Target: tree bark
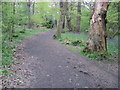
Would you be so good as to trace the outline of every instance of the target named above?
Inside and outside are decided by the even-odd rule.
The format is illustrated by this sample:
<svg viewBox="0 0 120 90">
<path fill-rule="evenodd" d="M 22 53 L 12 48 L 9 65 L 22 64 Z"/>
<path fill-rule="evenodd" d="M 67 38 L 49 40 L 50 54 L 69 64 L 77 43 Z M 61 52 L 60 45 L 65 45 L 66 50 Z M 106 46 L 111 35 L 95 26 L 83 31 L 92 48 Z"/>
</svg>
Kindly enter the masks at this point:
<svg viewBox="0 0 120 90">
<path fill-rule="evenodd" d="M 31 26 L 31 1 L 29 0 L 27 4 L 28 8 L 28 27 L 30 30 Z"/>
<path fill-rule="evenodd" d="M 63 30 L 65 27 L 65 16 L 64 14 L 63 25 Z"/>
<path fill-rule="evenodd" d="M 63 0 L 61 0 L 59 4 L 60 6 L 60 18 L 58 22 L 56 34 L 54 35 L 58 38 L 61 37 L 61 31 L 63 30 L 63 26 L 65 15 L 64 11 L 65 12 L 64 8 L 64 4 Z"/>
<path fill-rule="evenodd" d="M 77 11 L 78 14 L 77 19 L 75 32 L 79 32 L 80 31 L 80 27 L 81 17 L 81 2 L 78 2 L 78 6 Z"/>
<path fill-rule="evenodd" d="M 109 5 L 108 0 L 105 0 L 108 2 L 98 2 L 98 0 L 96 0 L 94 5 L 94 9 L 92 11 L 93 14 L 92 14 L 90 22 L 90 27 L 89 38 L 86 44 L 86 46 L 83 51 L 88 52 L 95 52 L 93 51 L 100 52 L 107 51 L 107 47 L 106 43 L 107 45 L 106 38 L 106 16 L 107 10 Z"/>
<path fill-rule="evenodd" d="M 71 17 L 69 13 L 69 2 L 65 2 L 66 11 L 65 15 L 66 14 L 67 26 L 67 27 L 69 30 L 69 32 L 72 32 L 73 28 L 72 30 L 71 19 Z"/>
<path fill-rule="evenodd" d="M 33 11 L 32 9 L 33 12 L 33 16 L 35 12 L 35 0 L 33 3 L 33 9 L 32 7 Z"/>
<path fill-rule="evenodd" d="M 15 2 L 13 2 L 13 16 L 14 16 L 12 24 L 12 33 L 15 33 L 14 27 L 15 23 Z"/>
</svg>

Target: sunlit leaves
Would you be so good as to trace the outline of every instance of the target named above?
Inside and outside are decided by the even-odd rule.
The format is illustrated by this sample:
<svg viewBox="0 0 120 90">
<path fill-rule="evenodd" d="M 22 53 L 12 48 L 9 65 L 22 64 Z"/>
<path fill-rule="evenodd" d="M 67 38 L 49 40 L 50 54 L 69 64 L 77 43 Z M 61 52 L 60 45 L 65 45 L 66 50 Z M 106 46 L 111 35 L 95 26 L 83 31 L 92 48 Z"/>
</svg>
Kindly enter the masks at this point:
<svg viewBox="0 0 120 90">
<path fill-rule="evenodd" d="M 39 2 L 41 3 L 36 3 L 35 8 L 35 13 L 32 17 L 32 21 L 40 25 L 43 25 L 41 24 L 46 23 L 50 21 L 47 19 L 56 20 L 59 18 L 59 6 L 58 5 L 54 5 L 53 3 L 53 5 L 49 2 Z"/>
</svg>

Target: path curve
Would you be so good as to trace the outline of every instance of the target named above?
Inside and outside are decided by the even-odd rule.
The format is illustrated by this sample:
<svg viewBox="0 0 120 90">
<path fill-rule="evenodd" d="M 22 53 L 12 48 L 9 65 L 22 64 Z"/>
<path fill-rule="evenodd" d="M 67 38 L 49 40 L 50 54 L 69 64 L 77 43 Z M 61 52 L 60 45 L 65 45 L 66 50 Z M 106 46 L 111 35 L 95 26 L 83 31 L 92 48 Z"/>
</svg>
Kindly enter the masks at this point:
<svg viewBox="0 0 120 90">
<path fill-rule="evenodd" d="M 115 87 L 114 88 L 118 87 L 118 78 L 117 74 L 115 74 L 108 70 L 98 65 L 98 64 L 91 60 L 87 58 L 86 57 L 69 50 L 64 45 L 60 44 L 57 40 L 53 40 L 52 37 L 55 32 L 55 30 L 50 30 L 50 31 L 37 34 L 24 39 L 25 44 L 24 51 L 26 53 L 30 56 L 37 58 L 32 60 L 33 61 L 28 61 L 29 63 L 28 68 L 30 69 L 34 76 L 34 78 L 31 78 L 28 87 L 31 88 L 99 88 L 111 88 Z"/>
</svg>

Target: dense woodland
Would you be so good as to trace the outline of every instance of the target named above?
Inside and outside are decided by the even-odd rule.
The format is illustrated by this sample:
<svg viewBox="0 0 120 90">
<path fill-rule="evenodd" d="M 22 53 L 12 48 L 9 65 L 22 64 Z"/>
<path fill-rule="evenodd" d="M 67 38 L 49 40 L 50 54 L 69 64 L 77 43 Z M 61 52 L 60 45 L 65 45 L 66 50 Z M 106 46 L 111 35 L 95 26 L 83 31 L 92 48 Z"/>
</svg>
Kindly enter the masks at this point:
<svg viewBox="0 0 120 90">
<path fill-rule="evenodd" d="M 69 46 L 67 47 L 75 51 L 77 50 L 79 53 L 89 57 L 90 58 L 99 58 L 101 61 L 101 58 L 105 58 L 104 60 L 106 60 L 106 58 L 109 58 L 108 60 L 114 60 L 116 59 L 112 57 L 116 57 L 118 52 L 118 38 L 120 31 L 119 33 L 118 26 L 119 28 L 118 19 L 118 14 L 120 13 L 118 8 L 120 3 L 118 2 L 96 2 L 84 2 L 62 2 L 62 0 L 59 2 L 40 2 L 30 1 L 26 2 L 0 2 L 0 14 L 2 15 L 2 19 L 0 22 L 2 26 L 2 34 L 0 37 L 2 37 L 2 48 L 1 46 L 2 54 L 2 64 L 3 66 L 8 65 L 6 66 L 11 66 L 13 55 L 15 51 L 14 47 L 22 38 L 32 34 L 34 33 L 38 33 L 38 32 L 51 30 L 52 28 L 56 29 L 56 33 L 54 34 L 53 39 L 57 39 L 58 40 L 62 43 Z M 75 48 L 77 45 L 77 49 Z"/>
</svg>

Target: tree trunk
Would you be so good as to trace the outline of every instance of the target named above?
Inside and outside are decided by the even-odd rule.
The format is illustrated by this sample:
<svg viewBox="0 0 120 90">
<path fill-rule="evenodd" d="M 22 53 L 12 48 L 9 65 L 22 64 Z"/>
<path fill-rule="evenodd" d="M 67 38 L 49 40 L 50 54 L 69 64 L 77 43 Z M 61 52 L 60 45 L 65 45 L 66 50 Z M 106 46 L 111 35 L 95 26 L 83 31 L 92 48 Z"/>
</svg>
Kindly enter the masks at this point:
<svg viewBox="0 0 120 90">
<path fill-rule="evenodd" d="M 80 27 L 81 17 L 81 2 L 78 2 L 78 6 L 77 11 L 78 14 L 77 19 L 75 32 L 79 32 L 80 31 Z"/>
<path fill-rule="evenodd" d="M 109 3 L 108 2 L 108 0 L 106 0 L 107 2 L 98 2 L 98 0 L 96 0 L 95 4 L 94 5 L 94 9 L 92 11 L 93 14 L 92 14 L 90 22 L 90 26 L 89 39 L 86 44 L 86 46 L 83 51 L 90 52 L 97 51 L 95 52 L 100 52 L 107 51 L 107 47 L 106 43 L 107 45 L 106 38 L 106 15 Z"/>
<path fill-rule="evenodd" d="M 62 15 L 62 23 L 63 21 L 62 26 L 62 32 L 65 27 L 65 12 L 66 14 L 65 2 L 61 2 L 63 3 L 63 7 L 61 7 L 62 9 L 62 13 L 61 11 Z"/>
<path fill-rule="evenodd" d="M 33 16 L 35 12 L 35 0 L 33 3 L 33 9 L 32 7 L 33 11 L 32 9 L 33 12 Z"/>
<path fill-rule="evenodd" d="M 14 16 L 12 24 L 12 33 L 15 33 L 14 27 L 15 23 L 15 2 L 13 2 L 13 16 Z"/>
<path fill-rule="evenodd" d="M 31 1 L 29 0 L 27 4 L 28 6 L 28 27 L 30 30 L 31 26 Z"/>
<path fill-rule="evenodd" d="M 66 14 L 67 26 L 67 27 L 69 30 L 69 32 L 73 32 L 72 31 L 71 18 L 70 14 L 69 13 L 69 2 L 65 2 L 66 11 L 65 15 Z"/>
<path fill-rule="evenodd" d="M 64 14 L 63 25 L 63 30 L 65 27 L 65 16 Z"/>
<path fill-rule="evenodd" d="M 58 22 L 57 29 L 55 36 L 58 38 L 62 37 L 61 36 L 61 31 L 63 30 L 63 26 L 65 15 L 64 11 L 65 13 L 64 8 L 64 4 L 63 0 L 61 0 L 60 3 L 60 18 Z"/>
</svg>

